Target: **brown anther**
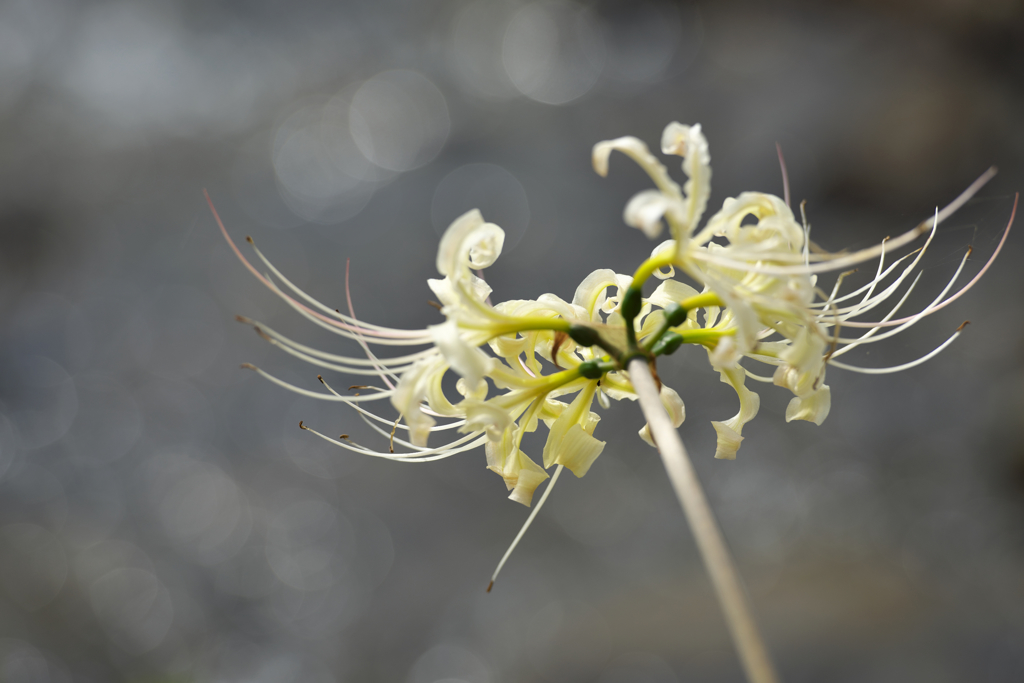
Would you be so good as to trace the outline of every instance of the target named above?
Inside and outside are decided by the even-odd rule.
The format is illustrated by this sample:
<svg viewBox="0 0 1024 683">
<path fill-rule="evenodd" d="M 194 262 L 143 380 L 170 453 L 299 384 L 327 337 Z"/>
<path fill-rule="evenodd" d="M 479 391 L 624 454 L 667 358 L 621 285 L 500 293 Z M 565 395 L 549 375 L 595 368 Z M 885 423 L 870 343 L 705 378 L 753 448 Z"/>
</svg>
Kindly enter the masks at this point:
<svg viewBox="0 0 1024 683">
<path fill-rule="evenodd" d="M 349 435 L 347 434 L 341 434 L 338 438 L 341 440 L 345 440 L 349 439 Z"/>
<path fill-rule="evenodd" d="M 824 356 L 822 368 L 821 372 L 815 381 L 812 388 L 816 391 L 824 378 L 825 366 L 830 360 L 838 348 L 842 323 L 837 313 L 835 315 L 835 321 L 833 329 L 833 336 L 828 353 Z M 834 304 L 833 309 L 834 312 Z"/>
<path fill-rule="evenodd" d="M 965 320 L 957 329 L 956 332 L 959 332 L 963 330 L 970 322 L 969 320 Z"/>
<path fill-rule="evenodd" d="M 235 318 L 236 321 L 245 324 L 253 324 L 252 320 L 240 315 L 236 315 Z"/>
<path fill-rule="evenodd" d="M 244 363 L 240 365 L 241 370 L 242 369 L 246 369 L 255 371 L 259 368 L 249 363 Z"/>
<path fill-rule="evenodd" d="M 390 453 L 394 454 L 394 438 L 397 427 L 401 418 L 401 415 L 395 422 L 391 431 L 390 438 Z"/>
<path fill-rule="evenodd" d="M 260 327 L 257 326 L 253 328 L 257 334 L 262 338 L 267 341 L 273 344 L 276 344 L 275 340 L 263 331 Z"/>
<path fill-rule="evenodd" d="M 437 302 L 432 300 L 428 300 L 427 304 L 435 308 L 439 311 L 442 311 L 443 307 L 440 303 Z"/>
<path fill-rule="evenodd" d="M 304 423 L 305 422 L 300 420 L 299 425 L 300 429 L 306 430 L 308 428 L 306 427 L 305 427 Z"/>
<path fill-rule="evenodd" d="M 321 383 L 326 385 L 321 375 L 320 376 L 318 373 L 317 378 Z"/>
<path fill-rule="evenodd" d="M 967 249 L 967 254 L 965 255 L 970 256 L 973 252 L 973 246 L 971 245 L 969 245 Z"/>
<path fill-rule="evenodd" d="M 254 240 L 250 237 L 252 236 L 246 236 L 246 241 L 251 244 L 254 245 Z"/>
<path fill-rule="evenodd" d="M 562 369 L 558 362 L 558 353 L 560 348 L 568 338 L 567 333 L 560 331 L 556 331 L 551 355 L 553 364 L 560 370 Z"/>
<path fill-rule="evenodd" d="M 491 580 L 486 590 L 487 593 L 490 593 L 492 588 L 493 588 L 494 582 L 495 581 Z"/>
</svg>

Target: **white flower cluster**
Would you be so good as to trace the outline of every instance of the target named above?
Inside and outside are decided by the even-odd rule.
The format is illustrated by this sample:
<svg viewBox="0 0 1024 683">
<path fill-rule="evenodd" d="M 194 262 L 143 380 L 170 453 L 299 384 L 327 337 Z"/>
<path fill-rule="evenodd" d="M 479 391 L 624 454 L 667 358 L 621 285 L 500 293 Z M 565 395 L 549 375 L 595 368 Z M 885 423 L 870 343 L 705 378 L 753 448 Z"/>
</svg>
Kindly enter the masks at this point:
<svg viewBox="0 0 1024 683">
<path fill-rule="evenodd" d="M 700 228 L 710 192 L 710 154 L 700 127 L 671 123 L 663 132 L 661 152 L 679 156 L 687 179 L 682 189 L 643 142 L 631 136 L 598 143 L 592 152 L 595 171 L 605 176 L 613 150 L 629 156 L 647 172 L 657 188 L 640 192 L 627 204 L 624 221 L 654 239 L 668 226 L 672 238 L 658 245 L 632 276 L 597 269 L 579 285 L 570 303 L 552 294 L 490 305 L 491 289 L 478 274 L 500 256 L 505 233 L 474 210 L 456 219 L 442 238 L 436 259 L 440 278 L 427 282 L 441 303 L 445 322 L 416 331 L 387 328 L 357 320 L 350 302 L 348 315 L 323 305 L 294 285 L 256 249 L 267 272 L 261 272 L 230 244 L 254 275 L 309 321 L 362 345 L 365 357 L 344 356 L 313 349 L 251 320 L 261 335 L 290 354 L 328 371 L 376 378 L 378 386 L 361 386 L 360 395 L 342 395 L 321 378 L 326 392 L 299 388 L 257 369 L 263 376 L 301 394 L 348 404 L 383 437 L 387 449 L 365 447 L 344 436 L 337 440 L 301 425 L 339 447 L 370 456 L 409 462 L 432 461 L 484 446 L 488 468 L 502 477 L 513 500 L 529 506 L 536 488 L 556 465 L 583 477 L 606 445 L 593 435 L 600 417 L 592 408 L 636 395 L 625 368 L 629 360 L 643 355 L 652 364 L 685 344 L 702 344 L 712 366 L 739 395 L 739 411 L 732 418 L 712 423 L 718 434 L 717 458 L 734 458 L 743 438 L 742 429 L 758 413 L 760 397 L 745 385 L 748 378 L 781 386 L 793 394 L 785 419 L 821 423 L 829 413 L 832 398 L 825 377 L 827 365 L 876 374 L 904 369 L 928 360 L 956 338 L 960 329 L 930 354 L 895 368 L 859 369 L 836 360 L 851 349 L 891 337 L 954 300 L 978 279 L 949 295 L 967 259 L 931 305 L 908 317 L 896 317 L 917 278 L 903 287 L 922 259 L 940 222 L 958 208 L 992 176 L 990 171 L 945 209 L 899 237 L 855 253 L 831 254 L 812 247 L 806 222 L 798 223 L 786 200 L 750 191 L 730 199 Z M 877 258 L 876 277 L 855 291 L 840 293 L 841 275 L 828 295 L 817 287 L 818 273 L 841 270 Z M 539 461 L 521 450 L 524 435 L 537 429 L 542 422 L 549 432 Z M 663 385 L 661 398 L 676 427 L 685 419 L 684 405 L 677 392 Z M 924 246 L 887 264 L 886 255 L 928 232 Z M 410 354 L 381 358 L 372 346 L 422 346 Z M 365 409 L 371 401 L 390 401 L 399 419 Z M 757 375 L 740 364 L 746 359 L 772 366 L 771 375 Z M 444 378 L 450 369 L 459 376 L 456 398 L 445 393 Z M 428 445 L 430 435 L 454 432 L 443 445 Z M 645 297 L 642 288 L 652 275 L 662 281 Z M 883 315 L 872 322 L 861 319 L 884 305 Z M 677 270 L 690 278 L 691 285 L 675 279 Z M 646 426 L 640 436 L 654 446 Z"/>
</svg>

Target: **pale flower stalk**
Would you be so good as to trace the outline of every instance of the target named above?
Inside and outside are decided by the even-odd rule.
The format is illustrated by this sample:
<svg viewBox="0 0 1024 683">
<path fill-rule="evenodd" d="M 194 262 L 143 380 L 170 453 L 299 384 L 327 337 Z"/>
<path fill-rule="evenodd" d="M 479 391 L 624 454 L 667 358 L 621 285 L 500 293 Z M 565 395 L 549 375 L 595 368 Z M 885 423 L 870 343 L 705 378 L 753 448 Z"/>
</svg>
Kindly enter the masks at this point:
<svg viewBox="0 0 1024 683">
<path fill-rule="evenodd" d="M 481 273 L 500 257 L 505 233 L 474 209 L 455 220 L 440 241 L 435 265 L 441 278 L 428 280 L 445 320 L 415 331 L 389 328 L 359 320 L 347 290 L 347 313 L 325 306 L 296 286 L 253 246 L 260 268 L 241 253 L 217 216 L 224 238 L 254 276 L 308 321 L 360 345 L 362 356 L 340 355 L 310 347 L 246 318 L 268 342 L 323 371 L 352 376 L 358 383 L 343 393 L 318 374 L 322 389 L 296 386 L 250 365 L 263 377 L 301 395 L 348 405 L 381 437 L 381 446 L 367 447 L 344 435 L 337 439 L 301 422 L 300 427 L 346 451 L 406 463 L 429 462 L 484 447 L 486 467 L 501 477 L 510 499 L 527 506 L 553 467 L 555 474 L 492 577 L 492 582 L 546 499 L 563 468 L 582 478 L 606 447 L 594 433 L 611 400 L 636 400 L 642 384 L 648 393 L 641 401 L 647 418 L 677 429 L 686 417 L 680 393 L 663 384 L 645 386 L 634 368 L 649 368 L 687 343 L 703 347 L 711 366 L 738 395 L 737 414 L 711 423 L 717 434 L 716 459 L 734 459 L 744 439 L 743 427 L 758 414 L 760 398 L 746 380 L 773 384 L 792 393 L 785 419 L 823 423 L 832 408 L 831 390 L 825 382 L 827 366 L 871 374 L 895 372 L 926 362 L 960 336 L 963 325 L 933 350 L 903 364 L 886 368 L 864 368 L 838 360 L 853 349 L 892 337 L 956 300 L 987 270 L 1005 243 L 1013 217 L 989 260 L 971 281 L 955 290 L 971 250 L 965 254 L 952 278 L 925 308 L 900 318 L 902 306 L 920 278 L 919 266 L 941 223 L 973 196 L 995 173 L 991 168 L 949 205 L 902 235 L 857 252 L 828 253 L 812 244 L 806 218 L 798 223 L 786 199 L 751 191 L 729 199 L 700 227 L 710 194 L 710 152 L 700 126 L 670 123 L 661 138 L 661 153 L 680 157 L 686 180 L 681 187 L 643 142 L 630 136 L 599 143 L 593 149 L 593 168 L 606 176 L 612 152 L 619 151 L 641 166 L 656 187 L 638 193 L 626 206 L 623 220 L 653 240 L 668 228 L 670 239 L 659 244 L 631 276 L 600 268 L 586 277 L 569 301 L 549 293 L 532 300 L 510 300 L 491 305 L 492 293 Z M 736 576 L 719 536 L 724 559 L 710 560 L 694 507 L 673 479 L 712 573 L 751 680 L 775 680 L 767 661 L 748 637 L 754 622 L 736 581 L 720 581 L 722 572 Z M 846 270 L 877 258 L 874 278 L 852 291 L 842 292 L 843 272 L 827 294 L 818 286 L 818 274 Z M 524 436 L 543 424 L 548 431 L 543 451 L 530 455 L 522 450 Z M 639 434 L 651 446 L 662 445 L 665 435 L 648 425 Z M 919 249 L 889 261 L 895 251 L 924 236 Z M 444 380 L 449 370 L 459 376 L 455 395 L 446 393 Z M 747 616 L 736 623 L 730 611 L 738 599 Z M 652 276 L 661 282 L 645 296 L 644 287 Z M 768 367 L 756 372 L 743 365 L 748 361 Z"/>
</svg>

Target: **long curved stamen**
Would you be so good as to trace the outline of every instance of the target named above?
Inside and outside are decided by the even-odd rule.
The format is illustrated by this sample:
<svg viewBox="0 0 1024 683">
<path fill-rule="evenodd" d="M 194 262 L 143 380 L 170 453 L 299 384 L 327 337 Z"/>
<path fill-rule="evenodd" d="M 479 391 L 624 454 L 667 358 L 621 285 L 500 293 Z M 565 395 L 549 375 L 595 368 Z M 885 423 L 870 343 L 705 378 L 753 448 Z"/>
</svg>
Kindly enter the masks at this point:
<svg viewBox="0 0 1024 683">
<path fill-rule="evenodd" d="M 848 293 L 830 300 L 834 303 L 840 303 L 859 296 L 863 292 L 867 291 L 860 304 L 841 308 L 841 312 L 855 309 L 865 304 L 870 300 L 875 288 L 892 274 L 900 264 L 916 255 L 921 249 L 917 249 L 899 258 L 882 271 L 876 272 L 876 277 L 871 281 Z M 828 307 L 828 300 L 809 304 L 811 309 Z M 912 269 L 909 265 L 903 270 Z M 846 272 L 848 273 L 855 272 L 856 269 Z"/>
<path fill-rule="evenodd" d="M 501 559 L 491 577 L 490 582 L 487 588 L 487 592 L 490 592 L 501 570 L 520 541 L 545 503 L 559 476 L 564 468 L 564 465 L 558 465 L 538 503 L 532 510 L 530 514 Z"/>
<path fill-rule="evenodd" d="M 697 252 L 690 252 L 693 259 L 727 268 L 732 268 L 747 272 L 774 275 L 801 275 L 827 272 L 849 267 L 877 257 L 887 248 L 897 249 L 913 241 L 936 226 L 950 216 L 980 190 L 996 173 L 994 166 L 988 170 L 952 202 L 937 213 L 935 217 L 927 219 L 914 228 L 891 240 L 887 247 L 880 244 L 830 261 L 804 266 L 779 266 L 751 264 L 746 262 Z"/>
<path fill-rule="evenodd" d="M 811 226 L 807 220 L 806 211 L 807 200 L 803 200 L 800 205 L 800 210 L 804 235 L 803 253 L 804 265 L 809 265 L 810 261 L 810 238 Z"/>
<path fill-rule="evenodd" d="M 776 147 L 782 175 L 784 201 L 787 207 L 791 206 L 790 197 L 790 187 L 788 174 L 786 164 L 780 143 L 776 142 Z"/>
<path fill-rule="evenodd" d="M 254 365 L 246 363 L 242 365 L 243 368 L 253 370 L 262 377 L 294 393 L 321 400 L 346 403 L 354 403 L 374 401 L 390 398 L 392 391 L 382 391 L 375 394 L 359 396 L 343 397 L 336 394 L 326 394 L 301 388 L 270 374 Z"/>
<path fill-rule="evenodd" d="M 1019 200 L 1019 192 L 1015 196 L 1013 208 L 1007 225 L 1000 240 L 993 253 L 972 280 L 970 281 L 954 295 L 932 308 L 930 312 L 934 312 L 943 308 L 959 298 L 976 284 L 994 262 L 1006 241 L 1014 220 Z M 889 321 L 885 324 L 890 326 L 903 324 L 912 318 L 911 317 Z M 866 326 L 871 326 L 871 323 L 846 323 L 847 326 L 853 326 L 857 327 Z"/>
<path fill-rule="evenodd" d="M 396 385 L 391 383 L 392 378 L 396 383 L 400 380 L 394 372 L 386 373 L 377 362 L 377 359 L 362 336 L 358 334 L 358 342 L 363 349 L 368 359 L 373 363 L 373 367 L 378 371 L 380 377 L 389 389 L 394 389 Z M 351 294 L 350 283 L 350 259 L 346 259 L 345 278 L 345 294 L 350 317 L 354 320 L 356 320 Z"/>
<path fill-rule="evenodd" d="M 356 404 L 352 404 L 350 407 L 362 415 L 379 422 L 390 425 L 394 423 L 394 419 L 385 418 L 375 414 Z M 464 418 L 453 422 L 442 425 L 436 425 L 430 428 L 429 432 L 437 432 L 444 431 L 460 427 L 465 423 Z M 345 398 L 328 384 L 322 377 L 318 375 L 318 379 L 331 393 L 340 398 Z M 409 426 L 402 424 L 398 424 L 397 428 L 408 432 Z M 387 391 L 382 389 L 377 389 L 380 391 Z M 439 416 L 435 412 L 434 416 Z"/>
<path fill-rule="evenodd" d="M 898 372 L 912 368 L 925 362 L 937 355 L 952 343 L 961 333 L 967 322 L 965 322 L 958 328 L 956 332 L 938 347 L 932 351 L 917 359 L 901 365 L 884 368 L 867 368 L 849 365 L 830 359 L 829 364 L 847 370 L 863 374 L 888 374 Z"/>
<path fill-rule="evenodd" d="M 421 453 L 409 454 L 399 454 L 385 453 L 371 450 L 345 440 L 336 440 L 300 423 L 301 428 L 338 447 L 354 452 L 374 457 L 406 463 L 412 463 L 431 462 L 442 459 L 477 448 L 486 442 L 487 437 L 483 436 L 469 443 L 453 449 L 433 449 Z"/>
<path fill-rule="evenodd" d="M 440 447 L 427 447 L 417 446 L 408 441 L 395 436 L 392 431 L 383 429 L 375 424 L 363 414 L 359 417 L 372 429 L 389 440 L 392 445 L 396 443 L 411 449 L 417 452 L 409 455 L 417 455 L 421 453 L 434 452 L 439 448 L 447 450 L 456 448 L 480 437 L 484 434 L 482 431 L 475 431 L 457 438 Z"/>
<path fill-rule="evenodd" d="M 335 319 L 345 324 L 345 329 L 370 335 L 380 334 L 387 337 L 423 334 L 421 330 L 401 330 L 373 324 L 358 320 L 353 316 L 347 316 L 336 309 L 329 307 L 307 293 L 292 282 L 266 257 L 251 238 L 247 238 L 254 252 L 263 264 L 267 267 L 271 274 L 279 280 L 298 297 L 323 313 L 333 323 Z"/>
<path fill-rule="evenodd" d="M 760 375 L 752 372 L 748 369 L 744 367 L 740 366 L 744 371 L 747 377 L 756 381 L 772 384 L 774 383 L 774 378 Z"/>
<path fill-rule="evenodd" d="M 891 297 L 903 282 L 917 266 L 923 258 L 935 235 L 937 228 L 933 227 L 924 245 L 916 252 L 916 256 L 897 278 L 880 293 L 872 298 L 866 298 L 858 305 L 839 310 L 845 321 L 855 317 L 858 317 L 880 305 Z"/>
<path fill-rule="evenodd" d="M 272 280 L 266 279 L 266 286 L 281 297 L 288 305 L 301 315 L 318 326 L 342 337 L 354 340 L 358 340 L 357 332 L 367 334 L 367 330 L 356 330 L 351 326 L 329 318 L 309 308 L 289 297 Z M 417 337 L 406 336 L 396 337 L 377 336 L 369 340 L 372 344 L 387 346 L 415 346 L 433 344 L 429 334 L 425 330 Z"/>
<path fill-rule="evenodd" d="M 951 279 L 936 298 L 920 312 L 906 320 L 906 322 L 883 333 L 877 334 L 885 325 L 894 313 L 895 309 L 875 327 L 857 339 L 851 340 L 842 339 L 841 341 L 847 345 L 842 352 L 864 343 L 872 343 L 886 339 L 902 332 L 933 313 L 936 305 L 945 296 L 955 283 L 963 269 L 970 254 L 970 250 L 967 251 Z M 901 306 L 906 297 L 899 302 Z"/>
<path fill-rule="evenodd" d="M 895 281 L 884 290 L 877 300 L 873 300 L 871 296 L 874 291 L 876 284 L 880 281 L 878 274 L 870 284 L 869 290 L 859 305 L 843 310 L 845 321 L 858 316 L 872 309 L 890 296 L 898 287 L 906 277 L 920 262 L 936 234 L 937 224 L 937 219 L 924 245 L 914 252 L 916 256 Z M 881 270 L 885 255 L 886 238 L 882 243 L 882 252 L 879 258 L 879 272 Z M 897 309 L 904 302 L 916 282 L 916 279 L 897 306 Z M 888 320 L 894 314 L 895 310 L 884 320 Z M 936 219 L 939 211 L 936 207 Z M 896 263 L 900 262 L 905 259 L 900 258 Z"/>
<path fill-rule="evenodd" d="M 261 327 L 255 327 L 257 333 L 271 344 L 281 349 L 286 353 L 317 367 L 346 374 L 365 376 L 374 376 L 378 377 L 382 376 L 382 371 L 377 369 L 349 367 L 326 361 L 305 353 L 285 343 L 281 343 L 263 331 Z M 411 367 L 413 363 L 408 363 L 400 366 L 389 367 L 390 372 L 400 372 Z M 394 389 L 393 385 L 389 389 Z"/>
<path fill-rule="evenodd" d="M 862 343 L 867 343 L 882 328 L 877 325 L 858 338 L 846 339 L 848 338 L 838 338 L 845 346 L 843 350 L 832 355 L 841 355 L 850 349 Z M 923 274 L 919 273 L 898 302 L 880 322 L 883 323 L 895 315 L 906 301 L 920 280 Z"/>
<path fill-rule="evenodd" d="M 270 337 L 279 344 L 288 346 L 320 360 L 342 364 L 355 367 L 366 367 L 373 366 L 374 362 L 364 358 L 358 358 L 328 353 L 297 342 L 260 322 L 241 316 L 235 316 L 238 322 L 258 328 L 261 333 Z M 434 347 L 410 354 L 383 359 L 377 358 L 375 362 L 384 364 L 397 372 L 397 368 L 414 365 L 418 360 L 437 355 L 438 351 Z"/>
<path fill-rule="evenodd" d="M 824 308 L 831 304 L 833 305 L 838 302 L 837 295 L 845 278 L 856 273 L 859 269 L 851 269 L 851 270 L 840 273 L 829 295 L 823 301 L 809 304 L 808 309 L 820 308 Z M 879 278 L 876 273 L 875 282 Z"/>
<path fill-rule="evenodd" d="M 262 283 L 273 291 L 290 305 L 300 312 L 304 311 L 310 315 L 316 316 L 328 322 L 334 327 L 342 329 L 348 329 L 354 327 L 325 317 L 310 309 L 286 294 L 270 281 L 268 277 L 258 271 L 245 257 L 231 238 L 224 225 L 207 191 L 204 188 L 204 194 L 217 224 L 228 244 L 238 258 L 253 275 Z M 396 330 L 394 332 L 403 333 L 408 332 Z M 370 329 L 366 333 L 373 333 Z"/>
</svg>

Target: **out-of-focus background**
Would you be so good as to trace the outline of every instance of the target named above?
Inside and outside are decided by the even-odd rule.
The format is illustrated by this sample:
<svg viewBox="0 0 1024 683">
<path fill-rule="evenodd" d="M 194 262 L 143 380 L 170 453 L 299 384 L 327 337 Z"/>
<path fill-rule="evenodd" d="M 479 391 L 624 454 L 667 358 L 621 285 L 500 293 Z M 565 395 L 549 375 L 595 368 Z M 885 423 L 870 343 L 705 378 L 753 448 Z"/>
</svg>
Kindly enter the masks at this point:
<svg viewBox="0 0 1024 683">
<path fill-rule="evenodd" d="M 571 296 L 583 276 L 600 266 L 630 273 L 653 245 L 620 218 L 627 199 L 650 183 L 625 157 L 614 157 L 607 180 L 590 170 L 591 144 L 630 133 L 656 145 L 666 122 L 701 122 L 710 142 L 714 173 L 711 211 L 742 190 L 782 192 L 775 142 L 786 154 L 795 200 L 807 199 L 814 240 L 828 248 L 863 247 L 914 226 L 994 163 L 1002 173 L 941 230 L 907 310 L 931 301 L 971 244 L 970 278 L 993 251 L 1024 179 L 1024 9 L 1014 0 L 791 3 L 386 1 L 370 2 L 82 2 L 7 0 L 0 4 L 0 680 L 10 683 L 131 681 L 501 683 L 741 681 L 742 675 L 685 522 L 655 454 L 635 436 L 642 422 L 634 404 L 614 404 L 597 429 L 609 445 L 584 480 L 564 477 L 490 594 L 484 592 L 491 571 L 526 517 L 477 451 L 425 466 L 371 460 L 333 447 L 298 429 L 298 421 L 381 447 L 352 411 L 285 392 L 238 367 L 248 361 L 315 391 L 317 370 L 275 350 L 232 317 L 241 313 L 319 347 L 351 353 L 280 303 L 242 268 L 219 235 L 201 191 L 207 189 L 236 241 L 249 235 L 288 277 L 331 306 L 343 306 L 346 259 L 356 312 L 373 323 L 411 328 L 440 321 L 427 288 L 439 235 L 453 218 L 475 205 L 507 231 L 505 254 L 487 274 L 497 299 Z M 734 463 L 715 461 L 712 421 L 733 415 L 737 400 L 696 349 L 676 355 L 659 368 L 688 404 L 683 433 L 745 578 L 782 676 L 788 681 L 1019 681 L 1024 679 L 1024 279 L 1022 235 L 1012 233 L 1003 254 L 979 285 L 952 306 L 853 360 L 867 367 L 898 365 L 928 352 L 968 318 L 966 334 L 938 358 L 905 373 L 875 377 L 830 370 L 833 412 L 823 426 L 783 422 L 788 392 L 756 383 L 763 404 Z"/>
</svg>

